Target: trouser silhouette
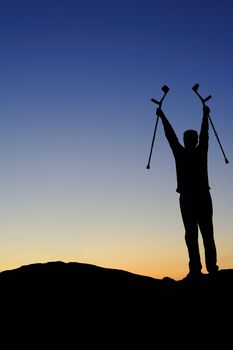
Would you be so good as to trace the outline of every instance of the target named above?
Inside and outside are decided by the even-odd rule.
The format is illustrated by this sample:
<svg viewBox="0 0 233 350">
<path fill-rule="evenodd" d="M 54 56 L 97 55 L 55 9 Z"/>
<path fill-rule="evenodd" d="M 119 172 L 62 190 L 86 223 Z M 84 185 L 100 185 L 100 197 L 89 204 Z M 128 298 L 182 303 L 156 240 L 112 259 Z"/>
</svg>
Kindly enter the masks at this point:
<svg viewBox="0 0 233 350">
<path fill-rule="evenodd" d="M 190 273 L 199 273 L 202 268 L 198 239 L 198 228 L 202 236 L 204 248 L 206 269 L 209 273 L 214 272 L 218 270 L 217 261 L 217 255 L 215 243 L 214 239 L 213 220 L 213 212 L 212 199 L 209 191 L 202 193 L 184 194 L 180 194 L 180 208 L 183 221 L 185 229 L 185 241 L 187 246 L 189 257 L 189 267 Z"/>
</svg>

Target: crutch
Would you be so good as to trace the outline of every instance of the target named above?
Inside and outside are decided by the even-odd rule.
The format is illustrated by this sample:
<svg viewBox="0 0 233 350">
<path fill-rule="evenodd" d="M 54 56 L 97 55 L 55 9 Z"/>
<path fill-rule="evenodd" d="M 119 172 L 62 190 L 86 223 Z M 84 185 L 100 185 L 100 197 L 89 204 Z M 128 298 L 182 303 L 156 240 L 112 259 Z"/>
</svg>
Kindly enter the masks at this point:
<svg viewBox="0 0 233 350">
<path fill-rule="evenodd" d="M 229 163 L 228 159 L 227 159 L 224 151 L 219 138 L 215 128 L 211 119 L 210 115 L 208 115 L 208 117 L 214 132 L 220 147 L 224 157 L 226 165 L 227 164 Z M 203 105 L 204 106 L 205 106 L 205 102 L 209 100 L 212 96 L 210 95 L 205 98 L 202 97 L 198 92 L 199 85 L 197 82 L 192 88 L 192 89 L 197 95 L 200 99 Z"/>
<path fill-rule="evenodd" d="M 158 122 L 159 117 L 157 115 L 154 131 L 151 146 L 150 151 L 148 163 L 146 167 L 148 169 L 150 169 L 150 163 L 153 149 L 154 145 L 155 138 Z M 160 100 L 161 101 L 158 101 L 153 98 L 151 98 L 151 101 L 156 104 L 160 106 L 158 107 L 161 108 L 162 104 L 163 101 L 166 95 L 169 91 L 169 87 L 166 85 L 164 85 L 161 89 L 164 93 L 164 94 Z"/>
</svg>

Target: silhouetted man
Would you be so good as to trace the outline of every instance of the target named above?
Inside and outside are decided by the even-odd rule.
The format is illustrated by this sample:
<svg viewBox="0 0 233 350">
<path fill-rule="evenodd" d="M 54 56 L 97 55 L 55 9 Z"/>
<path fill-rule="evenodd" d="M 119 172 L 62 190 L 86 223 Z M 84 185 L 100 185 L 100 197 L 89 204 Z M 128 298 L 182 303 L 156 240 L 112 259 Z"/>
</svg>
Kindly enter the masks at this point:
<svg viewBox="0 0 233 350">
<path fill-rule="evenodd" d="M 173 153 L 175 159 L 177 180 L 177 187 L 176 191 L 180 194 L 179 200 L 181 213 L 185 230 L 185 241 L 187 246 L 189 257 L 189 273 L 187 277 L 195 278 L 201 276 L 202 267 L 198 241 L 198 227 L 202 236 L 205 254 L 206 270 L 211 274 L 218 272 L 216 247 L 215 245 L 213 227 L 213 210 L 208 177 L 208 157 L 209 127 L 209 120 L 208 116 L 210 112 L 209 107 L 204 106 L 200 133 L 199 136 L 196 130 L 186 130 L 183 135 L 184 146 L 181 145 L 172 127 L 161 108 L 157 108 L 157 114 L 162 120 L 165 134 Z"/>
</svg>

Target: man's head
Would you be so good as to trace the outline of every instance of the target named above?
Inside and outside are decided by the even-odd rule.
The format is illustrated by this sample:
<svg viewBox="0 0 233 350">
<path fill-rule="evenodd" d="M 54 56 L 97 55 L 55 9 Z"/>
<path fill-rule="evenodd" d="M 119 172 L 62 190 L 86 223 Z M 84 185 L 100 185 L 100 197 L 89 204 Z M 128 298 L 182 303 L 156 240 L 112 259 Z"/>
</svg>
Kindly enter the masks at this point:
<svg viewBox="0 0 233 350">
<path fill-rule="evenodd" d="M 196 130 L 186 130 L 183 135 L 183 139 L 185 148 L 191 149 L 189 148 L 195 148 L 197 146 L 198 142 L 198 134 Z"/>
</svg>

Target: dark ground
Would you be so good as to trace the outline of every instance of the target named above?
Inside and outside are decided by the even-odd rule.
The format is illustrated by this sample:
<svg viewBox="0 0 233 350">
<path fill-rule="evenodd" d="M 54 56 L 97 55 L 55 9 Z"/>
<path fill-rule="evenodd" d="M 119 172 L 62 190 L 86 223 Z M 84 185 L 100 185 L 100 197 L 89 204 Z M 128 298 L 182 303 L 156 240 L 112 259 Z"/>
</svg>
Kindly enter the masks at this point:
<svg viewBox="0 0 233 350">
<path fill-rule="evenodd" d="M 168 277 L 157 279 L 120 270 L 104 268 L 93 265 L 75 262 L 65 263 L 57 260 L 57 262 L 39 263 L 23 266 L 13 270 L 4 271 L 0 273 L 0 286 L 2 330 L 2 335 L 6 336 L 5 345 L 2 349 L 11 349 L 10 344 L 17 342 L 17 347 L 22 346 L 31 348 L 66 349 L 118 348 L 125 349 L 137 348 L 150 349 L 166 349 L 178 346 L 192 348 L 197 346 L 201 349 L 219 346 L 223 349 L 231 347 L 233 286 L 233 269 L 220 270 L 213 278 L 206 274 L 201 280 L 197 281 L 174 280 Z"/>
</svg>

